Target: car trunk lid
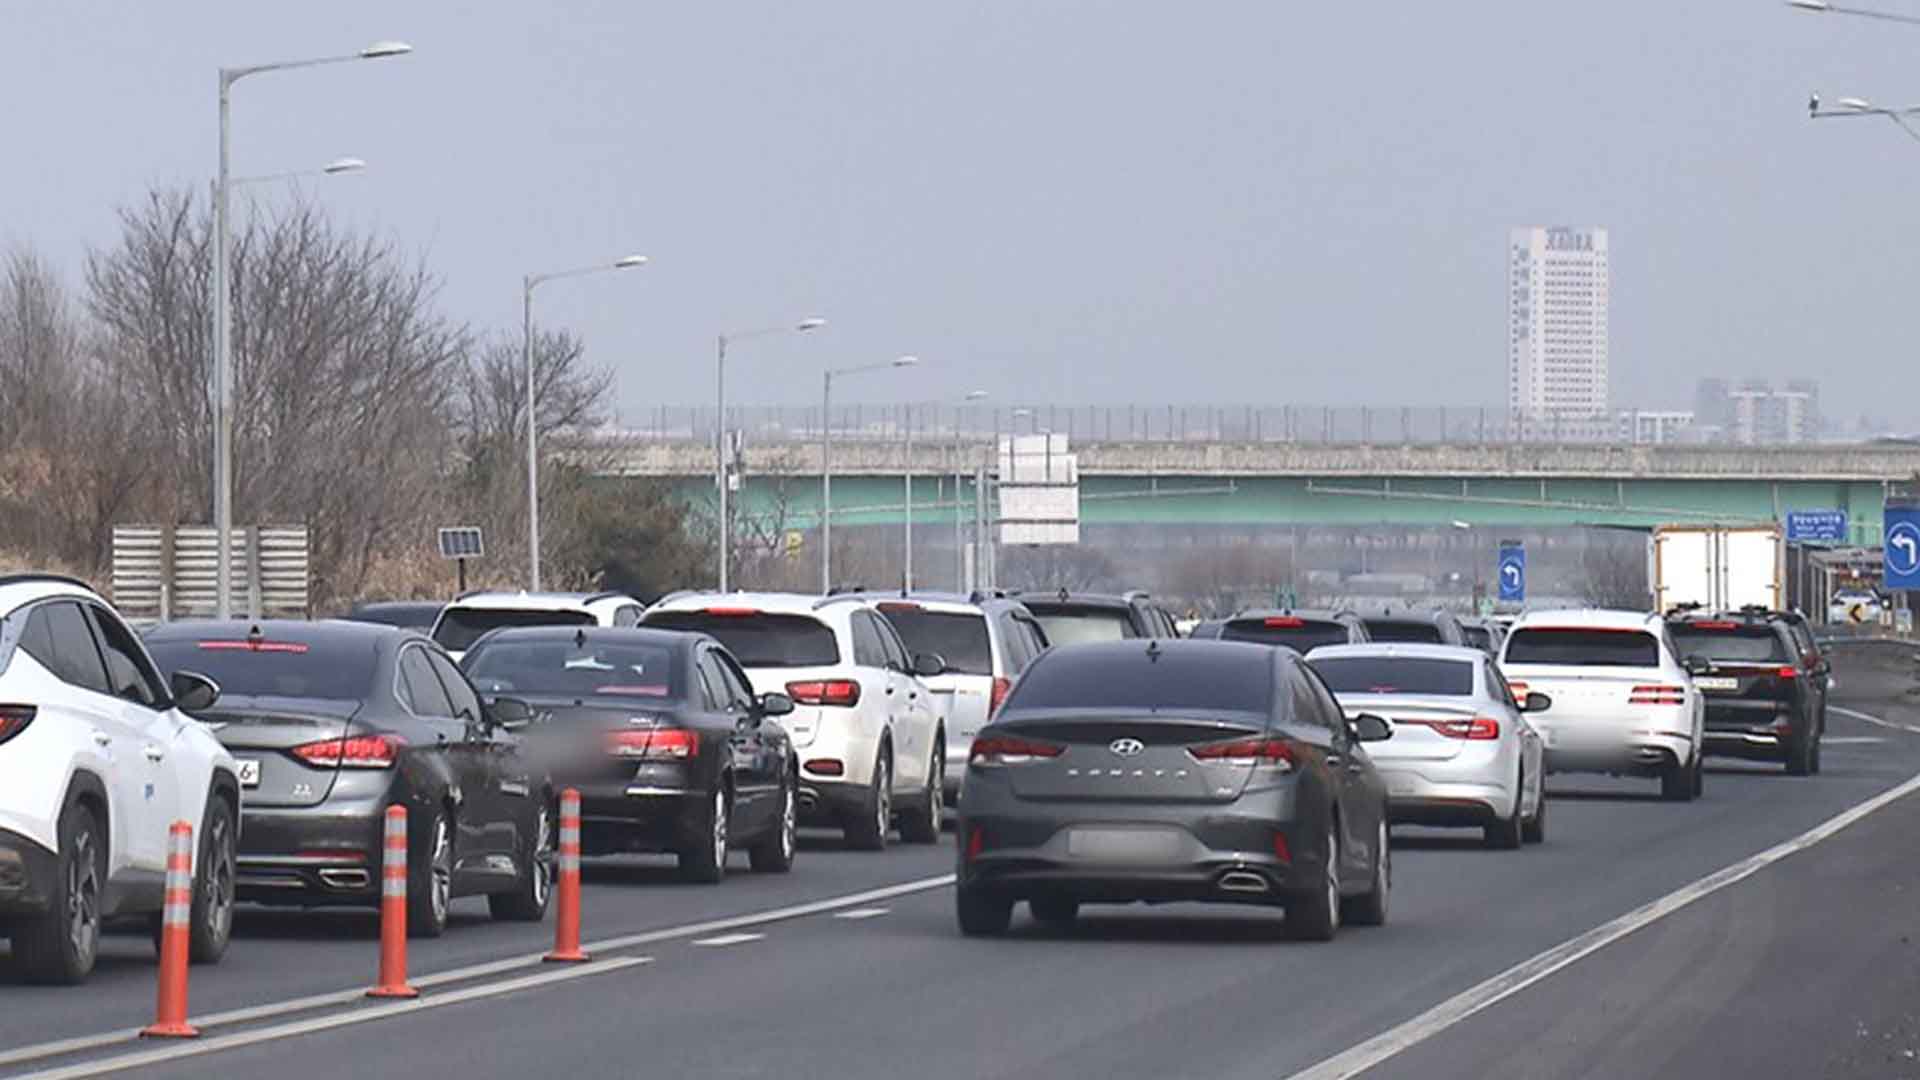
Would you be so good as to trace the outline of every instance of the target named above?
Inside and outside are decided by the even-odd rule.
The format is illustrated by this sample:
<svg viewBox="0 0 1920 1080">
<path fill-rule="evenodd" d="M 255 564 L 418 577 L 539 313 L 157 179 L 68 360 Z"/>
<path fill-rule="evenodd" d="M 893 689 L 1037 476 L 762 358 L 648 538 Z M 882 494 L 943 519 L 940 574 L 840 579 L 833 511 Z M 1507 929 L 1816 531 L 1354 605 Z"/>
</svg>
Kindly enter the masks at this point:
<svg viewBox="0 0 1920 1080">
<path fill-rule="evenodd" d="M 1231 803 L 1242 794 L 1260 766 L 1243 759 L 1199 760 L 1190 751 L 1193 747 L 1264 736 L 1258 721 L 1144 714 L 1136 716 L 1079 717 L 1064 715 L 1022 720 L 985 729 L 973 745 L 977 754 L 994 736 L 1003 734 L 1061 747 L 1059 754 L 1004 767 L 1013 791 L 1022 798 L 1057 801 L 1196 803 Z"/>
<path fill-rule="evenodd" d="M 340 767 L 337 763 L 314 766 L 292 753 L 298 747 L 348 737 L 361 704 L 356 701 L 260 696 L 222 695 L 214 708 L 198 714 L 235 758 L 242 772 L 243 801 L 248 806 L 303 807 L 318 805 L 329 796 Z"/>
<path fill-rule="evenodd" d="M 1483 713 L 1470 702 L 1444 703 L 1385 694 L 1340 694 L 1339 701 L 1349 719 L 1366 712 L 1388 719 L 1393 725 L 1393 738 L 1367 745 L 1367 754 L 1377 761 L 1444 761 L 1456 757 L 1466 746 L 1466 739 L 1443 733 L 1443 725 L 1466 723 Z"/>
</svg>

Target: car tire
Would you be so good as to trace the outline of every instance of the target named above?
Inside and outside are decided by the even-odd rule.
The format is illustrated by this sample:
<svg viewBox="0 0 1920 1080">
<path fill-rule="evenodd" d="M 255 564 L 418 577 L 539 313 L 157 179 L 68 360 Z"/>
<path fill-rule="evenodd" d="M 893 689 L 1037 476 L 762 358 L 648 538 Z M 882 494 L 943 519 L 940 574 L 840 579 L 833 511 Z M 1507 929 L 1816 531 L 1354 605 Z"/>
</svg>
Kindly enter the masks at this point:
<svg viewBox="0 0 1920 1080">
<path fill-rule="evenodd" d="M 1337 822 L 1330 823 L 1327 841 L 1327 857 L 1322 880 L 1314 887 L 1295 895 L 1287 905 L 1285 913 L 1285 928 L 1289 937 L 1301 941 L 1325 942 L 1333 940 L 1338 930 L 1342 905 L 1339 887 L 1339 846 Z"/>
<path fill-rule="evenodd" d="M 536 812 L 523 860 L 513 887 L 507 891 L 488 895 L 488 906 L 492 918 L 499 921 L 540 922 L 544 920 L 551 901 L 555 871 L 553 817 L 550 801 L 543 797 Z"/>
<path fill-rule="evenodd" d="M 106 862 L 105 839 L 93 812 L 77 802 L 64 809 L 59 824 L 59 854 L 57 875 L 49 892 L 49 905 L 46 911 L 15 923 L 11 929 L 12 946 L 18 966 L 28 981 L 45 984 L 76 984 L 84 982 L 93 969 L 98 952 Z"/>
<path fill-rule="evenodd" d="M 197 964 L 217 963 L 223 956 L 231 939 L 236 896 L 237 868 L 237 829 L 233 809 L 225 799 L 212 795 L 203 814 L 197 866 L 192 886 L 189 932 L 189 953 L 191 962 Z"/>
<path fill-rule="evenodd" d="M 1689 765 L 1674 764 L 1668 767 L 1661 775 L 1661 793 L 1663 800 L 1671 802 L 1689 802 L 1695 797 L 1696 774 L 1699 768 L 1697 759 Z"/>
<path fill-rule="evenodd" d="M 1546 837 L 1547 807 L 1548 801 L 1543 783 L 1539 792 L 1535 813 L 1524 821 L 1522 835 L 1524 842 L 1534 844 L 1543 843 Z"/>
<path fill-rule="evenodd" d="M 425 840 L 417 855 L 410 848 L 407 887 L 407 921 L 408 937 L 432 940 L 443 935 L 447 926 L 452 894 L 452 875 L 454 863 L 454 830 L 450 816 L 444 807 L 435 806 L 421 834 Z"/>
<path fill-rule="evenodd" d="M 1391 884 L 1391 853 L 1390 830 L 1383 814 L 1379 828 L 1375 858 L 1373 862 L 1371 882 L 1367 893 L 1342 900 L 1342 923 L 1361 926 L 1382 926 L 1388 921 Z"/>
<path fill-rule="evenodd" d="M 1702 796 L 1704 792 L 1704 762 L 1702 754 L 1696 754 L 1692 770 L 1692 794 L 1696 799 Z"/>
<path fill-rule="evenodd" d="M 678 868 L 681 879 L 690 883 L 713 885 L 724 879 L 732 808 L 728 790 L 723 784 L 715 788 L 709 804 L 698 816 L 696 823 L 697 839 L 688 847 L 678 853 Z"/>
<path fill-rule="evenodd" d="M 1524 839 L 1523 798 L 1525 775 L 1523 771 L 1517 775 L 1515 790 L 1516 797 L 1510 814 L 1490 822 L 1483 827 L 1483 840 L 1486 847 L 1498 850 L 1513 850 L 1521 847 Z"/>
<path fill-rule="evenodd" d="M 750 865 L 756 873 L 787 873 L 793 868 L 797 846 L 797 815 L 798 811 L 797 770 L 792 770 L 782 789 L 782 807 L 772 830 L 749 850 Z"/>
<path fill-rule="evenodd" d="M 1045 896 L 1031 898 L 1028 902 L 1029 909 L 1035 920 L 1048 927 L 1059 928 L 1070 926 L 1076 921 L 1080 906 L 1078 901 L 1070 898 Z"/>
<path fill-rule="evenodd" d="M 944 814 L 944 738 L 937 742 L 934 754 L 930 760 L 927 784 L 915 805 L 902 811 L 899 829 L 902 842 L 916 844 L 934 844 L 939 842 Z"/>
<path fill-rule="evenodd" d="M 887 845 L 891 821 L 891 791 L 892 775 L 890 749 L 883 747 L 875 762 L 868 791 L 845 823 L 844 834 L 848 846 L 856 850 L 869 851 L 883 850 Z"/>
<path fill-rule="evenodd" d="M 977 886 L 957 885 L 955 891 L 955 903 L 958 926 L 964 936 L 973 937 L 1001 935 L 1010 927 L 1013 904 L 1012 900 Z"/>
</svg>

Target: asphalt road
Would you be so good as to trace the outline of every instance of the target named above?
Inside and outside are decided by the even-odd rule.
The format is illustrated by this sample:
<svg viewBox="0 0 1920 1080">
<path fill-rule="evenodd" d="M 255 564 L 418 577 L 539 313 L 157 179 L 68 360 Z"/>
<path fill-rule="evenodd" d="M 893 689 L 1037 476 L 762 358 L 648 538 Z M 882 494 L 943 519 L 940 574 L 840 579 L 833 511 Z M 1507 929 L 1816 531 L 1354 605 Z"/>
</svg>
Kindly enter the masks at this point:
<svg viewBox="0 0 1920 1080">
<path fill-rule="evenodd" d="M 229 1073 L 295 1078 L 408 1073 L 420 1077 L 538 1075 L 1287 1077 L 1392 1031 L 1409 1032 L 1366 1076 L 1920 1076 L 1920 917 L 1913 909 L 1920 882 L 1907 840 L 1920 825 L 1920 796 L 1899 799 L 1811 846 L 1772 861 L 1457 1020 L 1432 1013 L 1511 968 L 1824 823 L 1920 774 L 1920 709 L 1904 696 L 1905 668 L 1843 661 L 1836 703 L 1886 723 L 1835 713 L 1822 776 L 1803 779 L 1735 763 L 1711 772 L 1700 803 L 1661 804 L 1652 784 L 1554 777 L 1547 844 L 1512 853 L 1482 850 L 1475 834 L 1396 829 L 1394 910 L 1388 927 L 1350 930 L 1328 946 L 1283 941 L 1279 915 L 1231 907 L 1095 908 L 1072 930 L 1051 933 L 1022 918 L 1004 940 L 963 941 L 952 924 L 948 847 L 845 853 L 824 833 L 809 844 L 792 876 L 738 875 L 716 889 L 673 885 L 664 864 L 639 861 L 590 868 L 585 922 L 590 942 L 642 935 L 575 968 L 525 963 L 552 930 L 491 924 L 476 903 L 441 942 L 415 944 L 412 970 L 423 975 L 498 960 L 500 969 L 431 985 L 416 1006 L 371 1006 L 353 995 L 374 973 L 376 924 L 365 914 L 248 913 L 226 963 L 193 973 L 195 1016 L 338 991 L 333 998 L 209 1028 L 198 1044 L 141 1045 L 119 1037 L 76 1054 L 0 1064 L 0 1074 L 193 1051 L 197 1056 L 143 1061 L 139 1075 L 186 1078 Z M 53 990 L 0 982 L 0 1060 L 53 1039 L 137 1027 L 151 1012 L 154 962 L 144 938 L 125 937 L 86 990 Z M 848 896 L 905 882 L 898 896 Z M 776 910 L 840 897 L 816 912 Z"/>
</svg>

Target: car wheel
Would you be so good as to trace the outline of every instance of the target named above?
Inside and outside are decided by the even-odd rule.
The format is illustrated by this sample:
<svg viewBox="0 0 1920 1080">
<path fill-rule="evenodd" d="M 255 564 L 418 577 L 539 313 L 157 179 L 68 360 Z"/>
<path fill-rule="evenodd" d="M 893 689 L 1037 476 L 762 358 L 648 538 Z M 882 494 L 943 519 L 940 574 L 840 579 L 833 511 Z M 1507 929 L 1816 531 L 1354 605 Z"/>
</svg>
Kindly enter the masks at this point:
<svg viewBox="0 0 1920 1080">
<path fill-rule="evenodd" d="M 1523 823 L 1523 840 L 1527 843 L 1538 844 L 1544 842 L 1546 834 L 1547 808 L 1548 802 L 1543 782 L 1541 783 L 1534 814 Z"/>
<path fill-rule="evenodd" d="M 1501 850 L 1510 850 L 1520 848 L 1523 842 L 1523 808 L 1525 784 L 1525 775 L 1523 771 L 1516 776 L 1514 804 L 1510 813 L 1483 826 L 1483 839 L 1486 847 Z"/>
<path fill-rule="evenodd" d="M 1036 920 L 1049 927 L 1060 928 L 1072 925 L 1077 918 L 1079 907 L 1078 901 L 1068 898 L 1054 897 L 1035 897 L 1028 901 L 1029 909 Z"/>
<path fill-rule="evenodd" d="M 1004 934 L 1010 925 L 1013 906 L 1012 900 L 977 886 L 957 885 L 955 891 L 956 915 L 961 934 L 972 937 Z"/>
<path fill-rule="evenodd" d="M 1668 767 L 1661 775 L 1661 792 L 1663 800 L 1675 802 L 1691 801 L 1694 797 L 1696 776 L 1698 766 L 1697 757 L 1695 762 L 1687 765 L 1675 764 Z"/>
<path fill-rule="evenodd" d="M 944 812 L 944 740 L 937 742 L 934 754 L 930 760 L 928 779 L 925 788 L 913 807 L 902 812 L 900 825 L 900 834 L 903 842 L 919 844 L 939 843 Z"/>
<path fill-rule="evenodd" d="M 105 875 L 105 843 L 92 811 L 75 802 L 62 813 L 59 830 L 60 855 L 57 875 L 50 888 L 48 910 L 15 924 L 11 931 L 14 954 L 27 980 L 38 983 L 78 984 L 86 979 L 95 965 L 101 928 L 101 904 Z"/>
<path fill-rule="evenodd" d="M 409 852 L 409 870 L 407 888 L 407 929 L 410 937 L 429 939 L 438 937 L 445 933 L 452 896 L 452 878 L 454 862 L 453 828 L 445 808 L 435 807 L 424 833 L 426 844 L 419 856 Z"/>
<path fill-rule="evenodd" d="M 1785 754 L 1785 771 L 1791 776 L 1808 776 L 1814 771 L 1813 756 L 1817 743 L 1815 734 L 1810 727 L 1797 736 L 1790 738 Z"/>
<path fill-rule="evenodd" d="M 551 900 L 554 868 L 554 839 L 550 803 L 543 797 L 537 810 L 520 870 L 512 890 L 488 895 L 489 914 L 497 921 L 543 922 Z"/>
<path fill-rule="evenodd" d="M 884 746 L 875 763 L 868 792 L 843 829 L 849 847 L 859 850 L 876 851 L 886 848 L 891 824 L 891 791 L 892 777 L 890 754 Z"/>
<path fill-rule="evenodd" d="M 1391 851 L 1389 827 L 1383 815 L 1378 831 L 1376 851 L 1372 867 L 1372 876 L 1368 892 L 1360 896 L 1343 900 L 1341 922 L 1353 925 L 1374 926 L 1384 925 L 1387 921 L 1391 883 Z"/>
<path fill-rule="evenodd" d="M 1322 881 L 1295 896 L 1288 905 L 1285 914 L 1285 924 L 1288 935 L 1297 940 L 1323 942 L 1333 940 L 1339 927 L 1341 903 L 1339 876 L 1340 850 L 1337 821 L 1330 822 L 1327 840 L 1327 855 Z"/>
<path fill-rule="evenodd" d="M 793 867 L 797 846 L 797 773 L 789 777 L 782 790 L 782 804 L 778 818 L 772 831 L 749 850 L 751 868 L 757 872 L 786 873 Z"/>
<path fill-rule="evenodd" d="M 696 838 L 692 844 L 678 855 L 679 873 L 684 881 L 701 884 L 717 884 L 724 878 L 729 836 L 731 805 L 727 789 L 722 785 L 716 787 L 709 805 L 699 818 Z"/>
<path fill-rule="evenodd" d="M 237 835 L 232 807 L 223 799 L 212 796 L 202 817 L 199 859 L 193 887 L 190 917 L 189 953 L 192 963 L 216 963 L 223 957 L 231 938 L 235 904 L 237 872 Z"/>
</svg>

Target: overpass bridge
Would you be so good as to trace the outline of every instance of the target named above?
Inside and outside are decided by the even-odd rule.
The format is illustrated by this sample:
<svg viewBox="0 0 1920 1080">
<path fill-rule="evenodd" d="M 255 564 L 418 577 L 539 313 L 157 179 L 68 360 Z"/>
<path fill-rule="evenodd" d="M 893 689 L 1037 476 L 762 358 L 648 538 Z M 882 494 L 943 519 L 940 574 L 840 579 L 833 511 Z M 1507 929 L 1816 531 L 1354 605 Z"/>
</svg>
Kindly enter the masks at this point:
<svg viewBox="0 0 1920 1080">
<path fill-rule="evenodd" d="M 1667 522 L 1773 522 L 1793 510 L 1845 510 L 1856 544 L 1877 544 L 1887 487 L 1920 476 L 1920 443 L 1743 447 L 1713 445 L 1485 444 L 1305 444 L 1286 442 L 1083 441 L 1076 443 L 1085 524 L 1264 526 L 1444 526 L 1451 522 L 1522 528 L 1580 525 L 1640 527 Z M 971 514 L 973 470 L 990 461 L 991 440 L 932 436 L 914 446 L 911 461 L 900 440 L 836 439 L 833 448 L 835 524 L 897 523 L 903 515 L 905 470 L 912 469 L 916 519 Z M 743 451 L 743 514 L 781 513 L 793 528 L 810 528 L 818 520 L 821 447 L 813 440 L 756 442 Z M 694 440 L 639 440 L 602 444 L 584 452 L 602 477 L 679 477 L 690 500 L 712 498 L 713 444 Z M 957 467 L 968 477 L 956 502 L 953 477 Z"/>
</svg>

